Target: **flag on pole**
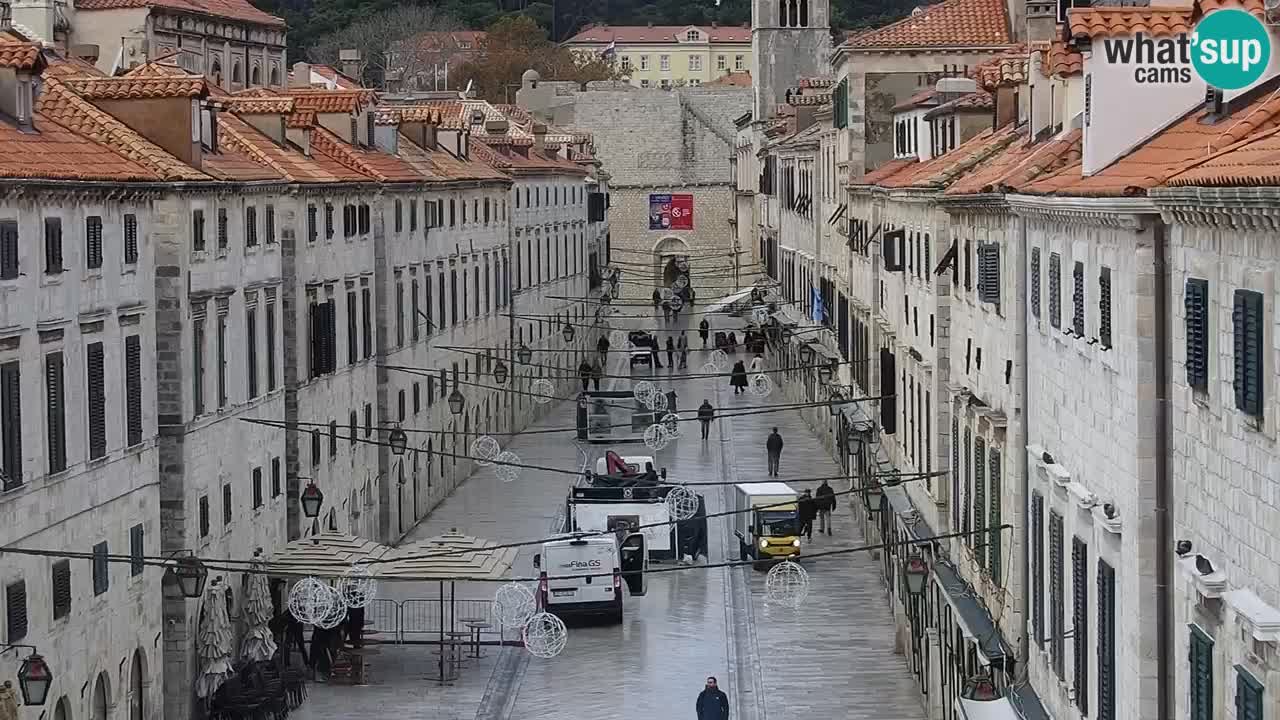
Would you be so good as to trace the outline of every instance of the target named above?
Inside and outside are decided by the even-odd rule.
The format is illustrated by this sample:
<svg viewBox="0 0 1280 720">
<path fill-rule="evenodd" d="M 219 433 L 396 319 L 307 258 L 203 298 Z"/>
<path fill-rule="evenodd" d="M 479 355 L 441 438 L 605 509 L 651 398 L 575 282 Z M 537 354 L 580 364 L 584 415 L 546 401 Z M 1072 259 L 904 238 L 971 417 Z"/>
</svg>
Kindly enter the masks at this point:
<svg viewBox="0 0 1280 720">
<path fill-rule="evenodd" d="M 614 56 L 616 52 L 616 40 L 611 40 L 610 44 L 602 51 L 602 57 L 606 58 L 610 58 Z"/>
</svg>

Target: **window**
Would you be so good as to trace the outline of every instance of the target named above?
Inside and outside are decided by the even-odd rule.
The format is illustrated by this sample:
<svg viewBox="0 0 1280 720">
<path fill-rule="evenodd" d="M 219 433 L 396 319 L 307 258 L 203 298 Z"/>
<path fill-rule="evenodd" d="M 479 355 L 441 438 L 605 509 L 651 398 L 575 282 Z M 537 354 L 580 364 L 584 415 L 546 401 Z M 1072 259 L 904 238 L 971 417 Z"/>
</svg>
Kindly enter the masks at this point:
<svg viewBox="0 0 1280 720">
<path fill-rule="evenodd" d="M 222 494 L 222 499 L 223 519 L 224 527 L 230 525 L 233 515 L 233 504 L 232 485 L 228 483 L 223 485 Z"/>
<path fill-rule="evenodd" d="M 369 205 L 362 203 L 357 207 L 356 211 L 357 229 L 359 234 L 366 235 L 371 232 L 371 210 Z"/>
<path fill-rule="evenodd" d="M 432 298 L 433 300 L 433 276 L 431 271 L 428 267 L 425 272 L 424 282 L 425 284 L 424 290 L 425 304 L 420 308 L 415 308 L 415 326 L 418 322 L 417 317 L 422 317 L 422 321 L 426 327 L 426 333 L 430 334 L 434 331 Z M 415 302 L 417 299 L 417 293 L 415 290 Z"/>
<path fill-rule="evenodd" d="M 457 326 L 458 322 L 457 281 L 457 271 L 451 267 L 450 272 L 450 309 L 451 325 Z"/>
<path fill-rule="evenodd" d="M 401 422 L 405 421 L 407 414 L 406 393 L 404 389 L 399 389 L 397 399 L 398 421 Z"/>
<path fill-rule="evenodd" d="M 1051 643 L 1051 662 L 1053 670 L 1060 680 L 1064 677 L 1064 592 L 1064 568 L 1063 519 L 1057 512 L 1051 510 L 1049 518 L 1049 558 L 1050 580 L 1050 618 L 1049 639 Z"/>
<path fill-rule="evenodd" d="M 61 560 L 53 563 L 51 570 L 51 575 L 53 618 L 58 619 L 65 617 L 69 614 L 72 602 L 70 560 Z"/>
<path fill-rule="evenodd" d="M 1113 568 L 1103 560 L 1099 558 L 1097 574 L 1097 654 L 1098 658 L 1097 679 L 1098 684 L 1096 716 L 1097 720 L 1116 720 L 1115 673 L 1116 619 L 1115 598 L 1115 574 Z M 1191 720 L 1201 720 L 1193 713 Z"/>
<path fill-rule="evenodd" d="M 701 71 L 703 65 L 702 61 L 703 59 L 701 55 L 692 55 L 688 57 L 688 69 L 691 71 Z"/>
<path fill-rule="evenodd" d="M 409 206 L 409 228 L 410 232 L 415 232 L 417 229 L 418 221 L 417 208 L 417 204 L 416 200 L 411 200 Z"/>
<path fill-rule="evenodd" d="M 404 295 L 404 287 L 403 282 L 398 279 L 395 286 L 396 300 L 396 341 L 397 347 L 403 347 L 405 342 L 405 323 L 404 312 L 405 308 Z"/>
<path fill-rule="evenodd" d="M 359 358 L 357 315 L 358 300 L 355 290 L 348 290 L 346 297 L 347 325 L 348 363 L 355 364 Z"/>
<path fill-rule="evenodd" d="M 272 497 L 279 497 L 282 493 L 281 463 L 278 457 L 271 458 L 271 491 Z"/>
<path fill-rule="evenodd" d="M 220 310 L 217 315 L 216 336 L 216 372 L 218 407 L 220 409 L 226 407 L 228 400 L 228 393 L 226 369 L 227 331 L 227 316 L 225 311 Z"/>
<path fill-rule="evenodd" d="M 972 501 L 973 493 L 972 485 L 973 465 L 971 459 L 971 428 L 965 427 L 964 433 L 962 457 L 967 461 L 964 470 L 964 494 L 958 505 L 962 513 L 962 525 L 961 532 L 965 533 L 964 540 L 966 544 L 973 544 L 973 538 L 971 534 L 971 514 L 968 509 Z"/>
<path fill-rule="evenodd" d="M 640 55 L 640 70 L 649 70 L 650 64 L 648 55 Z M 528 199 L 526 196 L 526 202 L 525 204 L 528 208 Z M 527 195 L 527 188 L 526 193 Z"/>
<path fill-rule="evenodd" d="M 17 643 L 26 637 L 28 630 L 28 619 L 26 589 L 24 581 L 18 581 L 5 586 L 6 624 L 6 635 L 5 639 L 7 643 Z"/>
<path fill-rule="evenodd" d="M 659 60 L 660 70 L 664 72 L 670 71 L 670 56 L 665 54 L 659 56 Z"/>
<path fill-rule="evenodd" d="M 1237 675 L 1237 683 L 1235 699 L 1236 720 L 1264 720 L 1264 688 L 1245 667 L 1238 665 L 1235 668 Z"/>
<path fill-rule="evenodd" d="M 1085 327 L 1085 286 L 1084 267 L 1082 262 L 1075 262 L 1073 268 L 1073 293 L 1072 297 L 1073 303 L 1072 330 L 1077 337 L 1084 337 Z"/>
<path fill-rule="evenodd" d="M 972 525 L 974 532 L 979 534 L 975 537 L 971 536 L 975 545 L 982 545 L 982 533 L 986 527 L 985 517 L 987 508 L 986 483 L 986 447 L 985 440 L 981 437 L 975 437 L 973 441 L 974 452 L 972 462 L 974 479 L 973 510 L 973 521 Z M 977 561 L 980 567 L 987 568 L 987 553 L 985 548 L 979 548 L 977 554 Z"/>
<path fill-rule="evenodd" d="M 219 208 L 217 215 L 217 246 L 219 250 L 226 250 L 228 247 L 228 216 L 226 208 Z"/>
<path fill-rule="evenodd" d="M 1186 369 L 1188 386 L 1194 390 L 1207 391 L 1208 383 L 1208 281 L 1203 279 L 1187 278 L 1184 297 L 1186 348 Z"/>
<path fill-rule="evenodd" d="M 130 527 L 130 555 L 131 559 L 130 568 L 130 576 L 137 576 L 142 574 L 146 566 L 144 559 L 145 554 L 144 527 L 141 523 Z"/>
<path fill-rule="evenodd" d="M 1112 348 L 1112 319 L 1111 296 L 1111 269 L 1105 266 L 1101 268 L 1099 279 L 1099 338 L 1102 349 L 1106 350 Z"/>
<path fill-rule="evenodd" d="M 329 440 L 328 444 L 329 454 L 330 457 L 336 457 L 338 450 L 338 442 L 337 421 L 330 421 L 328 429 Z"/>
<path fill-rule="evenodd" d="M 324 207 L 325 213 L 325 236 L 326 240 L 332 239 L 334 235 L 334 206 L 330 203 L 326 203 Z"/>
<path fill-rule="evenodd" d="M 651 87 L 651 83 L 649 79 L 645 78 L 640 80 L 640 87 L 646 89 Z"/>
<path fill-rule="evenodd" d="M 312 378 L 334 372 L 336 368 L 336 314 L 334 301 L 330 299 L 324 302 L 311 302 L 309 310 L 309 330 L 310 370 Z"/>
<path fill-rule="evenodd" d="M 102 267 L 103 257 L 103 229 L 101 216 L 88 216 L 85 221 L 85 232 L 86 266 L 91 269 L 97 269 Z M 9 237 L 8 225 L 0 225 L 0 232 L 5 237 Z M 17 236 L 15 223 L 12 233 L 15 240 Z"/>
<path fill-rule="evenodd" d="M 274 206 L 268 203 L 265 207 L 265 232 L 267 244 L 274 244 L 277 240 L 275 230 L 275 225 Z"/>
<path fill-rule="evenodd" d="M 741 71 L 745 69 L 745 55 L 735 55 L 735 60 L 734 67 L 735 71 Z"/>
<path fill-rule="evenodd" d="M 1214 640 L 1195 625 L 1191 625 L 1189 641 L 1190 707 L 1190 720 L 1213 720 L 1214 715 L 1213 710 L 1213 652 Z M 1099 587 L 1100 592 L 1102 579 L 1100 562 Z M 1099 691 L 1101 696 L 1102 689 L 1100 686 Z M 1102 702 L 1100 697 L 1100 712 Z"/>
<path fill-rule="evenodd" d="M 1032 492 L 1030 527 L 1031 618 L 1035 643 L 1043 650 L 1044 644 L 1044 570 L 1043 566 L 1044 552 L 1044 498 L 1039 492 Z"/>
<path fill-rule="evenodd" d="M 198 511 L 198 520 L 200 537 L 208 537 L 210 533 L 210 514 L 208 496 L 204 495 L 199 498 Z"/>
<path fill-rule="evenodd" d="M 45 274 L 57 274 L 63 272 L 62 224 L 61 217 L 49 217 L 44 219 L 45 255 Z"/>
<path fill-rule="evenodd" d="M 727 71 L 727 57 L 724 55 L 717 55 L 717 70 L 722 71 Z"/>
<path fill-rule="evenodd" d="M 258 245 L 257 222 L 256 214 L 257 210 L 256 206 L 250 205 L 245 207 L 244 225 L 245 241 L 246 247 L 253 247 Z"/>
<path fill-rule="evenodd" d="M 366 403 L 363 410 L 364 416 L 364 431 L 365 437 L 370 437 L 372 434 L 372 406 L 370 403 Z"/>
<path fill-rule="evenodd" d="M 356 410 L 351 410 L 349 414 L 348 424 L 349 440 L 350 447 L 354 448 L 358 439 L 358 416 Z"/>
<path fill-rule="evenodd" d="M 980 301 L 996 305 L 998 310 L 1000 302 L 1000 247 L 998 243 L 988 243 L 979 246 L 978 251 L 978 295 Z"/>
<path fill-rule="evenodd" d="M 362 305 L 362 334 L 363 356 L 366 360 L 373 356 L 373 334 L 371 318 L 372 307 L 371 306 L 371 290 L 366 287 L 361 289 Z"/>
<path fill-rule="evenodd" d="M 1050 325 L 1055 329 L 1061 327 L 1060 286 L 1061 259 L 1059 253 L 1051 253 L 1049 259 L 1048 296 L 1049 306 L 1049 317 Z"/>
<path fill-rule="evenodd" d="M 47 440 L 49 459 L 49 473 L 53 474 L 66 470 L 65 405 L 63 356 L 61 352 L 51 352 L 45 356 L 46 407 L 47 427 Z"/>
<path fill-rule="evenodd" d="M 1234 349 L 1233 358 L 1233 380 L 1236 408 L 1254 417 L 1262 417 L 1264 393 L 1263 388 L 1263 319 L 1264 307 L 1262 294 L 1255 291 L 1239 289 L 1234 292 L 1232 317 Z"/>
<path fill-rule="evenodd" d="M 421 392 L 420 385 L 417 381 L 412 384 L 412 402 L 413 412 L 415 415 L 419 413 L 421 409 Z"/>
<path fill-rule="evenodd" d="M 1040 256 L 1040 248 L 1032 247 L 1030 254 L 1030 310 L 1033 317 L 1040 318 L 1040 286 L 1041 278 L 1040 265 L 1041 261 Z"/>
<path fill-rule="evenodd" d="M 205 250 L 205 224 L 204 213 L 202 209 L 196 209 L 192 211 L 192 250 L 199 252 Z"/>
<path fill-rule="evenodd" d="M 276 387 L 275 360 L 275 306 L 274 302 L 267 302 L 265 310 L 266 364 L 266 371 L 267 383 L 266 388 L 268 392 L 274 391 Z"/>
<path fill-rule="evenodd" d="M 973 273 L 974 265 L 973 244 L 971 239 L 964 240 L 964 286 L 966 291 L 971 291 L 973 288 Z"/>
<path fill-rule="evenodd" d="M 700 33 L 696 30 L 689 30 L 686 34 L 686 41 L 698 41 L 700 38 Z"/>
<path fill-rule="evenodd" d="M 632 69 L 632 65 L 631 60 L 629 56 L 621 56 L 620 61 L 620 66 L 623 73 L 629 73 Z"/>
<path fill-rule="evenodd" d="M 317 206 L 313 205 L 308 205 L 307 210 L 307 243 L 314 243 L 318 237 Z"/>
<path fill-rule="evenodd" d="M 204 412 L 205 332 L 205 320 L 202 316 L 193 320 L 193 405 L 194 415 L 198 415 Z"/>
<path fill-rule="evenodd" d="M 19 278 L 19 242 L 17 221 L 13 220 L 0 221 L 0 279 L 8 280 Z"/>
<path fill-rule="evenodd" d="M 1073 603 L 1072 610 L 1073 684 L 1075 692 L 1075 704 L 1086 717 L 1089 711 L 1088 704 L 1088 594 L 1087 571 L 1088 567 L 1087 544 L 1078 537 L 1073 537 L 1072 548 L 1072 561 Z"/>
<path fill-rule="evenodd" d="M 1003 532 L 1001 528 L 1002 520 L 1001 506 L 1002 496 L 1002 456 L 998 449 L 991 447 L 988 454 L 989 474 L 988 481 L 989 509 L 987 523 L 989 528 L 987 545 L 989 552 L 989 569 L 992 580 L 998 585 L 1004 587 L 1004 576 L 1002 572 L 1002 542 Z"/>
<path fill-rule="evenodd" d="M 3 466 L 4 470 L 3 490 L 10 490 L 22 485 L 22 382 L 18 360 L 0 365 L 0 420 L 3 424 L 3 439 L 0 450 L 4 452 Z"/>
<path fill-rule="evenodd" d="M 126 446 L 133 446 L 141 443 L 143 434 L 142 397 L 141 336 L 132 335 L 125 338 L 125 344 L 126 416 Z"/>
<path fill-rule="evenodd" d="M 256 306 L 246 307 L 246 324 L 247 398 L 252 399 L 258 397 L 257 354 L 257 317 Z"/>
<path fill-rule="evenodd" d="M 127 265 L 136 264 L 138 260 L 138 244 L 137 240 L 138 232 L 138 227 L 136 215 L 132 214 L 125 214 L 123 218 L 124 230 L 124 263 Z"/>
<path fill-rule="evenodd" d="M 95 596 L 105 593 L 109 588 L 109 577 L 108 544 L 104 541 L 93 546 L 92 553 L 92 576 L 93 592 Z"/>
<path fill-rule="evenodd" d="M 103 343 L 97 342 L 88 344 L 86 351 L 87 422 L 88 430 L 89 459 L 97 459 L 106 455 L 105 381 L 104 372 L 104 360 Z"/>
</svg>

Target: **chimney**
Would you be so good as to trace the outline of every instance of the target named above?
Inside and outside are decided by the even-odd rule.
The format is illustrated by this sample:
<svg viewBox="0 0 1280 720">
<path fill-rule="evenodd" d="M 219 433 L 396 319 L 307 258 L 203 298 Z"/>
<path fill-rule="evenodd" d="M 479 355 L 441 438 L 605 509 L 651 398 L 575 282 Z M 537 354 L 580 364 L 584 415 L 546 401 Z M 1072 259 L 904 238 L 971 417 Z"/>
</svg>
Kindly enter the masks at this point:
<svg viewBox="0 0 1280 720">
<path fill-rule="evenodd" d="M 311 68 L 310 64 L 302 62 L 294 63 L 292 76 L 290 80 L 289 86 L 293 88 L 311 88 Z"/>
<path fill-rule="evenodd" d="M 994 93 L 994 108 L 993 129 L 997 129 L 1018 120 L 1019 93 L 1017 87 L 997 87 Z"/>
<path fill-rule="evenodd" d="M 977 84 L 973 79 L 965 77 L 948 77 L 939 80 L 936 85 L 936 91 L 941 95 L 940 104 L 954 100 L 977 91 Z"/>
<path fill-rule="evenodd" d="M 532 133 L 534 137 L 534 149 L 541 154 L 545 151 L 545 138 L 547 130 L 546 125 L 541 123 L 534 123 L 532 127 Z"/>
<path fill-rule="evenodd" d="M 34 101 L 32 75 L 26 71 L 15 71 L 11 69 L 0 69 L 0 110 L 16 121 L 21 129 L 32 129 Z"/>
<path fill-rule="evenodd" d="M 359 80 L 362 75 L 362 58 L 359 49 L 344 49 L 339 52 L 340 69 L 343 74 L 353 79 Z"/>
</svg>

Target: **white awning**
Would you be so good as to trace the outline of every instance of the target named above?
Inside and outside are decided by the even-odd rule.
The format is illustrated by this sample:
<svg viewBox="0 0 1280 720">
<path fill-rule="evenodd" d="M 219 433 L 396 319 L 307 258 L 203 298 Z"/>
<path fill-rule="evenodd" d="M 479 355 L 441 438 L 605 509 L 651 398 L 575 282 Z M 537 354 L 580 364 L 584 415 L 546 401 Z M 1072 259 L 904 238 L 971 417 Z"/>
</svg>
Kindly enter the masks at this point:
<svg viewBox="0 0 1280 720">
<path fill-rule="evenodd" d="M 982 701 L 957 698 L 955 705 L 958 716 L 964 720 L 1021 720 L 1020 716 L 1014 708 L 1008 698 L 1002 698 L 990 701 Z"/>
<path fill-rule="evenodd" d="M 711 304 L 705 311 L 711 313 L 723 312 L 730 308 L 734 304 L 746 299 L 750 296 L 755 288 L 748 288 L 722 298 Z"/>
</svg>

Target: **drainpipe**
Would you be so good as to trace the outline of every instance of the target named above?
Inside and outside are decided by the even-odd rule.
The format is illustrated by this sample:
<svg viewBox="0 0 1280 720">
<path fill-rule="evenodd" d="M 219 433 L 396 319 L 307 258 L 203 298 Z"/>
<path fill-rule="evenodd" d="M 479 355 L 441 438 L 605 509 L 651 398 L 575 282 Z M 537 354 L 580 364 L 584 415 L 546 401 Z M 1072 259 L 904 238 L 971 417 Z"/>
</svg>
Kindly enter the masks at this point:
<svg viewBox="0 0 1280 720">
<path fill-rule="evenodd" d="M 1172 718 L 1170 670 L 1171 666 L 1172 598 L 1170 587 L 1172 556 L 1168 553 L 1172 547 L 1170 514 L 1171 486 L 1169 459 L 1171 414 L 1169 410 L 1170 355 L 1169 338 L 1169 288 L 1167 254 L 1167 225 L 1157 216 L 1153 225 L 1155 327 L 1156 425 L 1156 464 L 1155 513 L 1157 525 L 1157 547 L 1155 555 L 1158 559 L 1156 583 L 1157 601 L 1157 718 Z"/>
<path fill-rule="evenodd" d="M 1023 325 L 1018 336 L 1016 353 L 1021 366 L 1019 389 L 1025 422 L 1019 443 L 1021 460 L 1018 464 L 1020 479 L 1020 489 L 1023 517 L 1030 517 L 1030 496 L 1031 490 L 1026 445 L 1029 440 L 1031 416 L 1029 389 L 1028 330 L 1031 320 L 1029 302 L 1023 302 Z M 1030 576 L 1030 530 L 1027 522 L 1022 522 L 1020 531 L 1022 548 L 1020 553 L 1021 593 L 1021 620 L 1019 627 L 1019 640 L 1025 663 L 1029 663 L 1033 646 L 1027 628 L 1031 617 Z M 1029 263 L 1026 232 L 1026 217 L 1016 216 L 1018 241 L 1024 263 Z M 951 506 L 955 507 L 954 497 Z M 1023 273 L 1024 282 L 1027 274 Z"/>
</svg>

